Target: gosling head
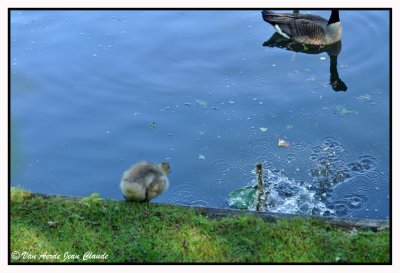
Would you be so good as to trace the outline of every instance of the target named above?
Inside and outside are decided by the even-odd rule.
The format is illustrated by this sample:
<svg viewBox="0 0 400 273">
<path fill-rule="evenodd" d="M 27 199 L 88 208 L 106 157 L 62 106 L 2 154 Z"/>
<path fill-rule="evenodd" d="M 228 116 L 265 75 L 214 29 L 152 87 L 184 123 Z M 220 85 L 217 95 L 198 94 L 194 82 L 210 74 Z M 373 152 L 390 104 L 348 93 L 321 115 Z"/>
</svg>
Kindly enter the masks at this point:
<svg viewBox="0 0 400 273">
<path fill-rule="evenodd" d="M 167 175 L 171 172 L 170 169 L 170 164 L 167 162 L 163 162 L 158 165 L 164 170 L 165 174 L 167 174 Z"/>
<path fill-rule="evenodd" d="M 263 172 L 263 167 L 262 163 L 257 163 L 256 166 L 256 173 L 258 174 Z"/>
</svg>

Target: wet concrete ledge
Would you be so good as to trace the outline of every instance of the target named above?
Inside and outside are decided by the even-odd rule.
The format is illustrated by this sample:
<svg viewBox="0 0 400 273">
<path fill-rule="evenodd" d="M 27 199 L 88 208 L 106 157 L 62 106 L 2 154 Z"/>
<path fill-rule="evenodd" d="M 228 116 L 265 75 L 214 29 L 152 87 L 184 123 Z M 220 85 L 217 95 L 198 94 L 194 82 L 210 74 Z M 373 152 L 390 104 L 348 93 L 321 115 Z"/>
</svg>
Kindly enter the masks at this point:
<svg viewBox="0 0 400 273">
<path fill-rule="evenodd" d="M 346 228 L 367 229 L 375 231 L 386 229 L 390 227 L 390 221 L 388 220 L 369 219 L 353 218 L 331 217 L 304 215 L 287 214 L 267 212 L 247 211 L 249 210 L 227 209 L 202 207 L 183 205 L 164 204 L 158 203 L 152 203 L 159 206 L 163 206 L 188 208 L 192 208 L 197 212 L 210 218 L 219 218 L 231 216 L 235 216 L 252 215 L 260 217 L 268 222 L 274 222 L 279 219 L 285 219 L 297 217 L 298 218 L 307 219 L 326 222 L 332 225 Z M 79 200 L 85 197 L 58 195 L 53 195 L 38 193 L 33 193 L 33 196 L 39 196 L 46 199 L 56 197 L 71 200 Z M 118 202 L 127 202 L 122 200 L 114 200 Z"/>
</svg>

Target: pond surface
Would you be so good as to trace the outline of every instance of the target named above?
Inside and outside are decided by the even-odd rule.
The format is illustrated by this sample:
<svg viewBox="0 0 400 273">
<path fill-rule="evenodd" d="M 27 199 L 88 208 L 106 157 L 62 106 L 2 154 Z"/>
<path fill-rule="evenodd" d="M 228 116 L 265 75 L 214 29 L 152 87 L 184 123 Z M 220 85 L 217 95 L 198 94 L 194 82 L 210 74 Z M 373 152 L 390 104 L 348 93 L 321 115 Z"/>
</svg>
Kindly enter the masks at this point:
<svg viewBox="0 0 400 273">
<path fill-rule="evenodd" d="M 297 48 L 267 42 L 274 33 L 274 29 L 263 21 L 259 10 L 129 10 L 65 11 L 13 10 L 11 17 L 11 183 L 35 192 L 85 196 L 97 191 L 104 198 L 123 199 L 119 187 L 122 173 L 134 163 L 143 160 L 154 162 L 169 161 L 171 165 L 170 188 L 153 202 L 219 207 L 228 207 L 227 199 L 231 191 L 254 184 L 254 165 L 263 161 L 268 181 L 273 181 L 276 195 L 285 194 L 290 201 L 275 207 L 273 211 L 303 213 L 331 214 L 340 216 L 384 219 L 389 217 L 390 174 L 389 109 L 390 104 L 389 31 L 389 11 L 341 10 L 343 29 L 341 48 L 317 52 L 306 46 Z M 331 12 L 326 10 L 309 11 L 327 18 Z M 288 143 L 287 147 L 277 146 L 280 139 Z"/>
</svg>

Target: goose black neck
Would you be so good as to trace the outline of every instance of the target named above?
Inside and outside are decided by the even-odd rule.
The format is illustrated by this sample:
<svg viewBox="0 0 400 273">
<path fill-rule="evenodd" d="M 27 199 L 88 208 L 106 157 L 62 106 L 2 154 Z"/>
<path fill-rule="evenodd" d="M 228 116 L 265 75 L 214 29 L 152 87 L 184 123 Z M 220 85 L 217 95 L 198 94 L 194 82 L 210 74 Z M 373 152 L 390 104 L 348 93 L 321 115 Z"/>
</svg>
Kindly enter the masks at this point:
<svg viewBox="0 0 400 273">
<path fill-rule="evenodd" d="M 328 22 L 328 25 L 334 23 L 339 22 L 340 20 L 339 15 L 339 11 L 338 9 L 334 9 L 331 11 L 331 15 L 330 18 Z"/>
<path fill-rule="evenodd" d="M 347 87 L 345 83 L 340 79 L 337 68 L 337 60 L 338 56 L 330 56 L 330 83 L 334 91 L 346 91 L 347 89 Z"/>
</svg>

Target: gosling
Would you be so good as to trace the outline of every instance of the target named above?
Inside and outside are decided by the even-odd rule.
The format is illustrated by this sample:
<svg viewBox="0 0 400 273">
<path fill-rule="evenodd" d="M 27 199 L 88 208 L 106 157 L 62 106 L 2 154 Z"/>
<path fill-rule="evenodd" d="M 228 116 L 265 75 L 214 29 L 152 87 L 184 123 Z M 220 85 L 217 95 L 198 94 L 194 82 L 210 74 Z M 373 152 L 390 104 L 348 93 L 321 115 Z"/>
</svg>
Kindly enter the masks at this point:
<svg viewBox="0 0 400 273">
<path fill-rule="evenodd" d="M 131 201 L 143 202 L 144 201 L 149 201 L 162 193 L 167 189 L 169 185 L 169 181 L 167 176 L 170 172 L 170 166 L 168 162 L 163 162 L 159 164 L 153 164 L 143 161 L 132 166 L 131 168 L 124 172 L 120 185 L 123 194 L 126 200 Z"/>
</svg>

